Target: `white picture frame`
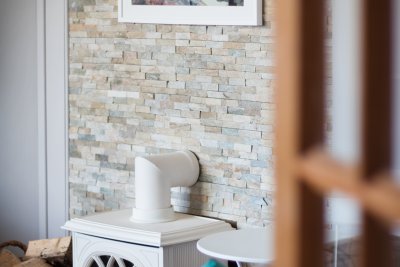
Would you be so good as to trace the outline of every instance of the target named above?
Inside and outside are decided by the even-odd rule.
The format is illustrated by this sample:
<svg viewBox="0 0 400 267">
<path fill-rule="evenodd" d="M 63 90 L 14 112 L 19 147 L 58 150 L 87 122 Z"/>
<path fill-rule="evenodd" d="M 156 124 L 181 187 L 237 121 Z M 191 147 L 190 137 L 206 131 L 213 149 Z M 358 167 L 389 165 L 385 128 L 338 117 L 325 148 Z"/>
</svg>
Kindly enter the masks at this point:
<svg viewBox="0 0 400 267">
<path fill-rule="evenodd" d="M 154 5 L 132 5 L 131 0 L 118 0 L 118 18 L 119 22 L 138 23 L 171 24 L 207 25 L 246 25 L 251 26 L 262 25 L 262 0 L 244 0 L 244 6 L 186 6 Z"/>
</svg>

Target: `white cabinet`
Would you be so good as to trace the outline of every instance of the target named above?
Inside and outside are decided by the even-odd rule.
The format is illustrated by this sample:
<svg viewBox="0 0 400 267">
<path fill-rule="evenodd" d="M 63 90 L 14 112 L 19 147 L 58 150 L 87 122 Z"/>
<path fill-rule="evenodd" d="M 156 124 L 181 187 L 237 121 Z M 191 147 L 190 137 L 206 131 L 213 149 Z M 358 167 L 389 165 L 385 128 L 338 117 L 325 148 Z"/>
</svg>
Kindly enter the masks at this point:
<svg viewBox="0 0 400 267">
<path fill-rule="evenodd" d="M 132 210 L 122 210 L 93 215 L 82 218 L 76 218 L 68 221 L 63 228 L 72 231 L 73 241 L 73 259 L 74 267 L 190 267 L 199 267 L 209 259 L 195 248 L 197 240 L 209 234 L 224 231 L 232 230 L 230 225 L 222 221 L 185 214 L 176 214 L 177 220 L 163 223 L 143 224 L 134 223 L 129 220 Z"/>
<path fill-rule="evenodd" d="M 162 266 L 162 248 L 150 247 L 106 239 L 83 234 L 77 233 L 73 233 L 73 255 L 74 259 L 73 266 L 93 267 L 120 266 L 155 267 Z"/>
</svg>

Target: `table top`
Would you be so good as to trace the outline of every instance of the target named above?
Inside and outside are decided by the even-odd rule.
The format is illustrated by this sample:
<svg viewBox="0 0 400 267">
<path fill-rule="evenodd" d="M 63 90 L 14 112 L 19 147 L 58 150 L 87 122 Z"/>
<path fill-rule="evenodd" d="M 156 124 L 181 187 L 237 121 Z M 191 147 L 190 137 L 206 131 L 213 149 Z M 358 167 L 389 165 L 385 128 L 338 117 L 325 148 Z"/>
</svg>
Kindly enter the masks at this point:
<svg viewBox="0 0 400 267">
<path fill-rule="evenodd" d="M 274 237 L 273 230 L 261 228 L 259 229 L 243 229 L 235 231 L 227 231 L 209 235 L 200 239 L 197 243 L 197 247 L 199 251 L 209 256 L 232 261 L 252 263 L 259 263 L 264 264 L 272 262 L 274 257 Z"/>
</svg>

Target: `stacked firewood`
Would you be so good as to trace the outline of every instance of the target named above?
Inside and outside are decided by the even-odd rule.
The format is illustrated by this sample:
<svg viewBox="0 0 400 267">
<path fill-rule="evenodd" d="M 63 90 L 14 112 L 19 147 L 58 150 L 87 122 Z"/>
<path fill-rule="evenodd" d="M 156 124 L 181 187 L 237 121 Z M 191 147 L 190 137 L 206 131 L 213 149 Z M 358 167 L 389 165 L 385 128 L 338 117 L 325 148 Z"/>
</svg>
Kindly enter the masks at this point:
<svg viewBox="0 0 400 267">
<path fill-rule="evenodd" d="M 51 266 L 62 267 L 68 267 L 72 266 L 72 246 L 71 237 L 62 237 L 64 238 L 49 239 L 30 241 L 27 246 L 19 241 L 10 241 L 0 244 L 0 267 L 47 267 Z M 24 252 L 24 256 L 18 257 L 7 249 L 7 247 L 19 247 Z"/>
</svg>

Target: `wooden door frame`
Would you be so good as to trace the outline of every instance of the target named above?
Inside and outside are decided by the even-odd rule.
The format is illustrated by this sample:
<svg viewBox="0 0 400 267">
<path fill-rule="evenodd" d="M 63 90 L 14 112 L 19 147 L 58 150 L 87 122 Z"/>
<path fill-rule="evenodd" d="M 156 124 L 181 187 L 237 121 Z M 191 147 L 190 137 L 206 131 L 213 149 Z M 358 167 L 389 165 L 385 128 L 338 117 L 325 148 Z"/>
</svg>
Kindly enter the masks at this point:
<svg viewBox="0 0 400 267">
<path fill-rule="evenodd" d="M 324 217 L 323 198 L 334 190 L 344 192 L 355 198 L 361 205 L 363 213 L 362 266 L 390 266 L 390 246 L 389 237 L 391 228 L 400 218 L 400 188 L 389 173 L 392 168 L 392 93 L 393 89 L 392 80 L 393 57 L 392 44 L 392 0 L 363 0 L 362 18 L 363 36 L 362 48 L 363 53 L 362 100 L 361 158 L 359 163 L 349 165 L 338 161 L 324 150 L 323 136 L 324 92 L 324 38 L 323 34 L 325 6 L 320 0 L 281 0 L 277 2 L 278 8 L 278 47 L 277 154 L 277 204 L 276 208 L 277 224 L 276 245 L 277 249 L 275 265 L 285 267 L 310 267 L 323 266 L 323 241 Z"/>
</svg>

